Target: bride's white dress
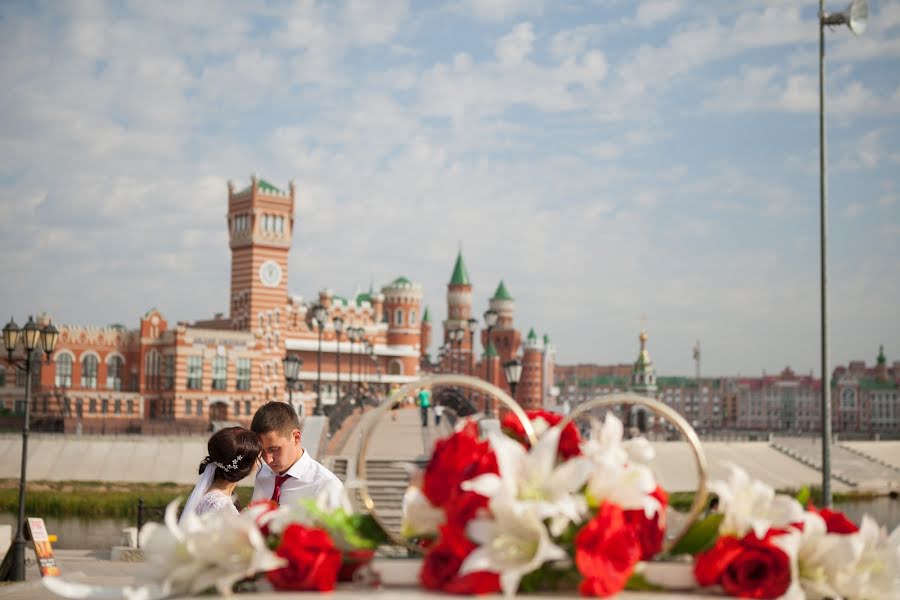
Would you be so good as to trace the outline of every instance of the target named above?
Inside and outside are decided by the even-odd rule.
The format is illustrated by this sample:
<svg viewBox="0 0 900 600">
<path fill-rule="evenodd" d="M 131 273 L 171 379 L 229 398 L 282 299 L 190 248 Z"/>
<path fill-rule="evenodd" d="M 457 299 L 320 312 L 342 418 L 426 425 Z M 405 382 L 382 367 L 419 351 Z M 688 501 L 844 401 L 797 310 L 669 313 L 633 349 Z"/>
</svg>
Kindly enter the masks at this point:
<svg viewBox="0 0 900 600">
<path fill-rule="evenodd" d="M 208 490 L 198 503 L 195 510 L 195 514 L 199 516 L 210 512 L 227 511 L 239 514 L 233 503 L 231 497 L 218 490 Z"/>
</svg>

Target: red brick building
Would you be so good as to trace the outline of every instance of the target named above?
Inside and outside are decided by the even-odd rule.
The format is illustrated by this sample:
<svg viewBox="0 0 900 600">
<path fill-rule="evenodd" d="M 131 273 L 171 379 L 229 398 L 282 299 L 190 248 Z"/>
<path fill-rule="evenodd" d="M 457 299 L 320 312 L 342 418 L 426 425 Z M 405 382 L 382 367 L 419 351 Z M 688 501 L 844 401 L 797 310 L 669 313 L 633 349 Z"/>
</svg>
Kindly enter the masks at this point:
<svg viewBox="0 0 900 600">
<path fill-rule="evenodd" d="M 418 378 L 421 353 L 421 286 L 401 276 L 380 290 L 342 299 L 326 289 L 310 302 L 288 293 L 288 261 L 294 224 L 295 187 L 284 191 L 254 176 L 249 186 L 237 192 L 229 182 L 227 222 L 231 255 L 230 315 L 171 326 L 162 313 L 153 308 L 140 318 L 136 330 L 118 326 L 105 328 L 59 325 L 60 338 L 51 362 L 35 370 L 31 409 L 36 425 L 52 423 L 67 430 L 98 431 L 141 431 L 206 430 L 211 420 L 248 423 L 256 409 L 267 400 L 289 400 L 281 363 L 286 354 L 294 354 L 303 361 L 299 378 L 302 389 L 290 395 L 300 414 L 310 414 L 314 405 L 319 332 L 311 318 L 312 305 L 319 302 L 329 314 L 321 339 L 322 404 L 327 408 L 338 401 L 338 360 L 340 364 L 340 392 L 346 394 L 352 384 L 384 389 Z M 4 361 L 0 361 L 0 414 L 18 413 L 23 410 L 24 379 Z M 333 318 L 341 316 L 345 327 L 361 327 L 374 352 L 369 356 L 362 343 L 350 344 L 346 335 L 337 336 Z"/>
</svg>

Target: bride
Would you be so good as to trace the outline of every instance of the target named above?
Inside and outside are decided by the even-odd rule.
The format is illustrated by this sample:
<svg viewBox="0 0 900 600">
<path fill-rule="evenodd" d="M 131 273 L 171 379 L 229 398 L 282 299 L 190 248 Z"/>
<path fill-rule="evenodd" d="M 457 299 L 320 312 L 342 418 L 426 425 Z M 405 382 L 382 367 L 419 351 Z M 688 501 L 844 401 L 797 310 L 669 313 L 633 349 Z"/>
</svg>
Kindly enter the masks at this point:
<svg viewBox="0 0 900 600">
<path fill-rule="evenodd" d="M 259 436 L 254 432 L 242 427 L 229 427 L 220 430 L 212 435 L 208 442 L 208 456 L 200 463 L 199 470 L 200 478 L 185 505 L 178 523 L 183 524 L 189 514 L 201 515 L 211 512 L 225 511 L 237 514 L 238 510 L 231 499 L 237 483 L 252 473 L 258 463 L 262 448 Z"/>
</svg>

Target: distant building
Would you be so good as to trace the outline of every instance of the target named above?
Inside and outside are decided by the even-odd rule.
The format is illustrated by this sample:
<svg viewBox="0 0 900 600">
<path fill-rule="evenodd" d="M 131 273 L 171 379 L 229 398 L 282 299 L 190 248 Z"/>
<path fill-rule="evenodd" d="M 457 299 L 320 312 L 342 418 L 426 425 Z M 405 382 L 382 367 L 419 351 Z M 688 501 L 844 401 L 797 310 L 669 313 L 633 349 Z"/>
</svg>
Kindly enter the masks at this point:
<svg viewBox="0 0 900 600">
<path fill-rule="evenodd" d="M 502 279 L 489 301 L 487 307 L 497 313 L 497 323 L 489 334 L 482 320 L 476 318 L 472 303 L 472 285 L 461 250 L 457 255 L 447 289 L 447 318 L 443 322 L 443 342 L 436 363 L 423 360 L 423 370 L 429 372 L 470 374 L 485 380 L 509 392 L 510 388 L 506 380 L 503 366 L 507 361 L 517 358 L 523 361 L 523 369 L 515 397 L 518 403 L 526 408 L 555 407 L 558 394 L 554 385 L 555 351 L 546 334 L 541 340 L 532 328 L 524 344 L 521 333 L 515 326 L 515 300 Z M 478 394 L 470 395 L 479 411 L 484 409 L 484 399 Z M 475 329 L 480 329 L 481 357 L 476 356 Z M 461 330 L 463 334 L 458 340 L 454 338 L 454 332 Z"/>
<path fill-rule="evenodd" d="M 821 431 L 821 380 L 811 375 L 799 375 L 788 367 L 776 375 L 720 377 L 716 378 L 656 376 L 647 348 L 647 333 L 641 331 L 639 356 L 633 365 L 557 365 L 556 372 L 560 387 L 560 401 L 573 406 L 604 395 L 628 391 L 656 398 L 677 411 L 699 432 L 723 431 L 774 432 L 793 434 L 816 434 Z M 889 366 L 882 346 L 873 367 L 868 367 L 861 360 L 834 369 L 832 379 L 832 426 L 835 433 L 870 436 L 875 435 L 900 436 L 900 360 Z M 635 407 L 617 407 L 623 417 L 640 428 Z"/>
<path fill-rule="evenodd" d="M 888 366 L 882 345 L 879 350 L 874 367 L 867 367 L 863 361 L 854 361 L 845 367 L 835 368 L 832 379 L 833 391 L 832 408 L 833 427 L 835 431 L 850 433 L 885 434 L 900 434 L 900 361 L 895 361 L 892 366 Z"/>
</svg>

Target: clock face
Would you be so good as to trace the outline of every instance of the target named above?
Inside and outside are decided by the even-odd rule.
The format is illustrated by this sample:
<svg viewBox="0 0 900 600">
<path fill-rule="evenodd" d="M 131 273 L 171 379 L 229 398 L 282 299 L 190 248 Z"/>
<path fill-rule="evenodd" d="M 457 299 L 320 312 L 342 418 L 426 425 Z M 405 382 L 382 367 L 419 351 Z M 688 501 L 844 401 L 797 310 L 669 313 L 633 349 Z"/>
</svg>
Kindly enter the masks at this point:
<svg viewBox="0 0 900 600">
<path fill-rule="evenodd" d="M 259 275 L 261 282 L 268 287 L 276 287 L 280 284 L 282 277 L 282 270 L 278 263 L 273 260 L 267 260 L 260 266 Z"/>
</svg>

